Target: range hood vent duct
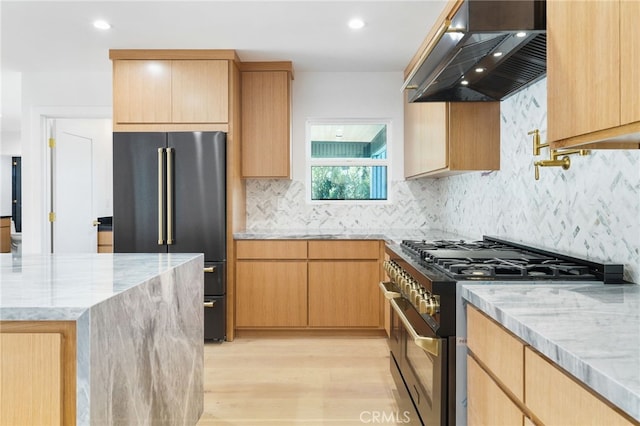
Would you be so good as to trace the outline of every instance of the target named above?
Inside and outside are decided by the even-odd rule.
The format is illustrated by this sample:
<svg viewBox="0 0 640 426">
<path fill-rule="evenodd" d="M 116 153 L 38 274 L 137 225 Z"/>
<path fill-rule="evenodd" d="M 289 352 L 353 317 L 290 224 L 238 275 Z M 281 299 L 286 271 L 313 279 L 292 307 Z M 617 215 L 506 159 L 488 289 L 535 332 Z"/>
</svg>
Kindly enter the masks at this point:
<svg viewBox="0 0 640 426">
<path fill-rule="evenodd" d="M 451 18 L 443 22 L 436 40 L 426 48 L 426 52 L 410 73 L 403 87 L 408 93 L 408 102 L 479 101 L 500 101 L 544 77 L 546 73 L 546 4 L 544 0 L 491 1 L 478 0 L 465 0 Z"/>
</svg>

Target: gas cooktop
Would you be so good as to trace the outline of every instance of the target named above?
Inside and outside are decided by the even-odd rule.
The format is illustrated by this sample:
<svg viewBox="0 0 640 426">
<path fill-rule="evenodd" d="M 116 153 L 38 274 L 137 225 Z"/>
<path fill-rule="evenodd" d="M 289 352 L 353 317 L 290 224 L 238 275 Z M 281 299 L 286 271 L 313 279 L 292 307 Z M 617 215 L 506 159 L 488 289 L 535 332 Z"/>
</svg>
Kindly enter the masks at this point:
<svg viewBox="0 0 640 426">
<path fill-rule="evenodd" d="M 440 240 L 436 241 L 404 240 L 401 245 L 402 249 L 416 259 L 422 266 L 431 267 L 455 279 L 528 280 L 535 279 L 602 280 L 606 283 L 623 283 L 623 265 L 600 264 L 514 243 L 486 236 L 480 241 L 464 241 Z"/>
</svg>

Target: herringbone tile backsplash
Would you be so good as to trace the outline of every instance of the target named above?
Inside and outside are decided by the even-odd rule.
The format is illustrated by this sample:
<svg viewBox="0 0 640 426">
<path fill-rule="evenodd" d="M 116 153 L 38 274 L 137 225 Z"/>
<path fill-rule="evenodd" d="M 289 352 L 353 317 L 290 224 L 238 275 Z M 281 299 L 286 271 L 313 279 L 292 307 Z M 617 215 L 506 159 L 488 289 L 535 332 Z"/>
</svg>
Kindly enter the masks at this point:
<svg viewBox="0 0 640 426">
<path fill-rule="evenodd" d="M 476 238 L 486 235 L 492 235 L 596 261 L 625 264 L 625 278 L 640 284 L 640 150 L 593 151 L 588 157 L 573 156 L 570 170 L 564 172 L 559 168 L 541 168 L 539 181 L 534 180 L 532 141 L 527 132 L 536 128 L 541 129 L 542 141 L 546 141 L 546 79 L 501 102 L 501 170 L 489 173 L 478 172 L 437 179 L 423 179 L 391 182 L 390 193 L 391 205 L 313 205 L 305 202 L 305 183 L 300 181 L 268 180 L 247 180 L 247 230 L 327 229 L 365 230 L 372 229 L 441 229 Z M 544 149 L 540 158 L 548 158 L 548 151 Z"/>
</svg>

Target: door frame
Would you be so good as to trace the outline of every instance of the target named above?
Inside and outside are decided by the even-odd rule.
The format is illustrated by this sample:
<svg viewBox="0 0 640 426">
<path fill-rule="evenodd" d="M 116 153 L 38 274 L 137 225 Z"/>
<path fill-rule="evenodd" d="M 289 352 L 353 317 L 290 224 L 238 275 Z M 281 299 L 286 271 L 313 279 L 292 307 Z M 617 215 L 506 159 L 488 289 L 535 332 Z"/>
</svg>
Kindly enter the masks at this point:
<svg viewBox="0 0 640 426">
<path fill-rule="evenodd" d="M 23 139 L 22 165 L 23 179 L 23 222 L 22 245 L 23 254 L 46 254 L 51 252 L 51 241 L 50 224 L 48 217 L 51 198 L 51 153 L 48 147 L 49 130 L 48 125 L 48 119 L 112 119 L 112 106 L 38 106 L 31 108 L 29 116 L 29 126 L 25 129 L 27 133 Z"/>
</svg>

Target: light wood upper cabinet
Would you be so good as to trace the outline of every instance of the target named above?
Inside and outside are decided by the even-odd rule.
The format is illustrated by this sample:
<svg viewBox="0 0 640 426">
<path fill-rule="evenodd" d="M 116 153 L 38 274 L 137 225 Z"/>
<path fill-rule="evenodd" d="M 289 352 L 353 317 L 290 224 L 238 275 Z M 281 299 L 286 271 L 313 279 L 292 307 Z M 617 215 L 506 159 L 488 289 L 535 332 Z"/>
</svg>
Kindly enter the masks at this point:
<svg viewBox="0 0 640 426">
<path fill-rule="evenodd" d="M 230 89 L 239 85 L 231 82 L 231 74 L 239 60 L 233 50 L 109 50 L 109 56 L 113 63 L 113 79 L 114 131 L 229 131 L 229 126 L 233 121 L 230 117 L 230 107 L 237 101 L 232 101 Z"/>
<path fill-rule="evenodd" d="M 241 76 L 242 82 L 242 177 L 291 178 L 291 78 L 292 74 L 290 63 L 243 63 Z"/>
<path fill-rule="evenodd" d="M 165 61 L 143 60 L 114 60 L 114 115 L 116 123 L 226 123 L 228 119 L 229 94 L 228 89 L 228 60 L 179 60 Z"/>
<path fill-rule="evenodd" d="M 620 5 L 620 33 L 622 36 L 620 44 L 621 51 L 620 58 L 621 102 L 621 125 L 640 122 L 640 72 L 639 68 L 640 60 L 640 1 L 622 1 Z"/>
<path fill-rule="evenodd" d="M 603 148 L 640 148 L 640 102 L 637 95 L 640 86 L 638 66 L 640 43 L 640 31 L 637 24 L 640 20 L 640 5 L 631 1 L 573 1 L 553 0 L 547 2 L 547 62 L 548 140 L 554 148 L 582 147 Z"/>
<path fill-rule="evenodd" d="M 498 170 L 500 166 L 500 102 L 418 103 L 409 103 L 405 102 L 405 178 L 425 177 L 437 177 L 478 170 Z"/>
<path fill-rule="evenodd" d="M 113 85 L 114 123 L 167 123 L 171 121 L 171 61 L 127 60 L 125 61 L 114 61 L 113 72 Z"/>
<path fill-rule="evenodd" d="M 172 123 L 226 123 L 228 119 L 229 92 L 228 87 L 229 74 L 227 61 L 221 60 L 181 60 L 172 62 Z"/>
</svg>

